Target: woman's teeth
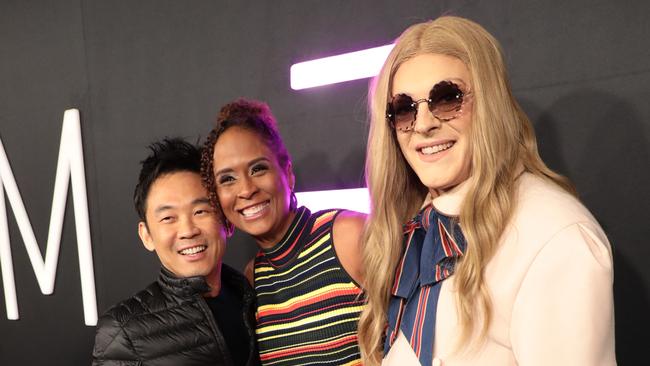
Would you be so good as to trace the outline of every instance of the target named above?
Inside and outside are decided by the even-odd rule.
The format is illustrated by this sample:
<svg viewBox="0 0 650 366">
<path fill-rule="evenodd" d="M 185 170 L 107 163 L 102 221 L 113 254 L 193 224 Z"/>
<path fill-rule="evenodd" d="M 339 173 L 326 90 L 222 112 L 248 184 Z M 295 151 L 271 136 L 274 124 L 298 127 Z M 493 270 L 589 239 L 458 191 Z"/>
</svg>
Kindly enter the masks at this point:
<svg viewBox="0 0 650 366">
<path fill-rule="evenodd" d="M 261 204 L 246 208 L 241 211 L 244 217 L 249 217 L 253 216 L 260 212 L 269 205 L 268 201 Z"/>
<path fill-rule="evenodd" d="M 190 255 L 199 253 L 205 251 L 207 248 L 208 247 L 204 245 L 200 245 L 198 246 L 189 248 L 179 251 L 180 254 L 185 255 Z"/>
<path fill-rule="evenodd" d="M 444 150 L 448 149 L 454 145 L 454 143 L 453 142 L 450 142 L 442 144 L 426 147 L 425 147 L 420 150 L 422 154 L 427 155 L 429 155 L 437 153 Z"/>
</svg>

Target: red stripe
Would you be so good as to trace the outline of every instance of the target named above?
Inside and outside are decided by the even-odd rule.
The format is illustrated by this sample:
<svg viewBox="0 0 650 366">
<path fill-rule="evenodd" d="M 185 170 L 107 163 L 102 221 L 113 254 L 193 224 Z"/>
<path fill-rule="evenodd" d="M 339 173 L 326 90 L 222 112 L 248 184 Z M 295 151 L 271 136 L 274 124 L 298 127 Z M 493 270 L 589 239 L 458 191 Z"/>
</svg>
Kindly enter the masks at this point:
<svg viewBox="0 0 650 366">
<path fill-rule="evenodd" d="M 426 310 L 427 308 L 429 294 L 431 287 L 427 286 L 422 292 L 422 296 L 424 299 L 422 306 L 418 311 L 420 314 L 419 321 L 417 324 L 418 328 L 417 332 L 418 336 L 418 346 L 417 357 L 419 358 L 422 346 L 422 337 L 423 329 L 427 312 Z"/>
<path fill-rule="evenodd" d="M 285 349 L 260 355 L 260 359 L 263 361 L 266 361 L 278 358 L 300 354 L 328 350 L 343 346 L 347 344 L 353 343 L 357 341 L 357 335 L 350 335 L 343 338 L 334 340 L 326 343 L 317 344 L 313 345 L 307 345 Z"/>
<path fill-rule="evenodd" d="M 440 228 L 441 237 L 442 237 L 447 240 L 443 240 L 443 241 L 449 248 L 455 252 L 457 256 L 462 256 L 463 254 L 462 250 L 460 248 L 456 242 L 454 238 L 447 230 L 444 226 L 445 225 L 440 224 L 439 228 Z"/>
<path fill-rule="evenodd" d="M 403 298 L 400 301 L 400 305 L 399 310 L 397 316 L 396 323 L 390 338 L 389 344 L 392 346 L 396 338 L 399 333 L 399 329 L 400 329 L 403 312 L 405 306 L 405 302 Z"/>
<path fill-rule="evenodd" d="M 321 235 L 311 238 L 311 241 L 310 241 L 304 245 L 302 251 L 304 251 L 306 250 L 316 243 L 317 243 L 324 237 L 328 234 L 326 231 L 325 233 L 321 233 Z"/>
<path fill-rule="evenodd" d="M 296 237 L 292 244 L 291 245 L 284 253 L 276 257 L 272 258 L 273 261 L 278 261 L 285 257 L 292 252 L 292 250 L 295 246 L 301 237 L 303 232 L 305 228 L 304 226 L 301 231 Z"/>
<path fill-rule="evenodd" d="M 438 226 L 439 232 L 441 239 L 442 246 L 446 256 L 448 257 L 452 256 L 451 251 L 451 249 L 449 245 L 448 233 L 446 231 L 444 226 L 441 221 L 438 221 Z"/>
<path fill-rule="evenodd" d="M 462 250 L 460 248 L 457 244 L 453 237 L 448 238 L 453 246 L 454 251 L 455 250 L 458 256 L 462 256 L 463 254 Z"/>
<path fill-rule="evenodd" d="M 406 258 L 406 253 L 407 253 L 410 246 L 412 237 L 414 233 L 415 232 L 411 232 L 409 235 L 406 248 L 396 272 L 393 289 L 392 288 L 392 293 L 395 294 L 399 286 L 399 282 L 401 278 L 401 275 L 403 270 L 404 262 Z"/>
<path fill-rule="evenodd" d="M 410 342 L 411 346 L 418 357 L 419 357 L 419 345 L 420 347 L 418 336 L 418 328 L 417 326 L 421 313 L 420 311 L 423 299 L 422 296 L 422 291 L 421 291 L 418 298 L 418 304 L 413 326 L 410 337 Z"/>
<path fill-rule="evenodd" d="M 431 218 L 431 210 L 433 210 L 433 206 L 431 206 L 425 210 L 424 213 L 425 216 L 424 217 L 426 224 L 424 228 L 428 230 L 431 225 L 430 216 Z"/>
</svg>

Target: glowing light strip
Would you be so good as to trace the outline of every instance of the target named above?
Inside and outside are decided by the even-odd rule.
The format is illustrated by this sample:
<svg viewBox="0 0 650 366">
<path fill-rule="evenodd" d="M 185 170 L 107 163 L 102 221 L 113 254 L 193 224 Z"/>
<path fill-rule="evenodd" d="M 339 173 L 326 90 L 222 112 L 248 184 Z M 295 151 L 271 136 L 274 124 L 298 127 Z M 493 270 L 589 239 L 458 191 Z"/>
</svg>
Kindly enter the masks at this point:
<svg viewBox="0 0 650 366">
<path fill-rule="evenodd" d="M 296 195 L 299 206 L 304 205 L 313 212 L 326 209 L 336 208 L 347 209 L 365 213 L 370 213 L 370 203 L 369 194 L 367 188 L 358 188 L 354 189 L 331 190 L 321 191 L 297 192 Z"/>
<path fill-rule="evenodd" d="M 358 79 L 372 77 L 378 74 L 384 62 L 394 45 L 392 44 L 359 51 L 337 55 L 319 59 L 297 63 L 291 66 L 290 71 L 291 88 L 297 90 Z"/>
</svg>

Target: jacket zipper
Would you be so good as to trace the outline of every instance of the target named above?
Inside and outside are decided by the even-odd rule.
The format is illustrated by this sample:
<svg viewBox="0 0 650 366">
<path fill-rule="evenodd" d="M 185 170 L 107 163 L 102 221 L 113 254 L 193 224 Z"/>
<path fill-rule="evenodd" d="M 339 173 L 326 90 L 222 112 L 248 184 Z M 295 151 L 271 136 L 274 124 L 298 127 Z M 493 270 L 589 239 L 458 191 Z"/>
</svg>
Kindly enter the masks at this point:
<svg viewBox="0 0 650 366">
<path fill-rule="evenodd" d="M 209 323 L 217 344 L 220 348 L 222 352 L 224 357 L 223 357 L 226 365 L 233 365 L 233 363 L 229 350 L 221 333 L 216 324 L 216 322 L 212 313 L 208 306 L 206 301 L 201 294 L 195 294 L 198 303 L 207 319 Z"/>
</svg>

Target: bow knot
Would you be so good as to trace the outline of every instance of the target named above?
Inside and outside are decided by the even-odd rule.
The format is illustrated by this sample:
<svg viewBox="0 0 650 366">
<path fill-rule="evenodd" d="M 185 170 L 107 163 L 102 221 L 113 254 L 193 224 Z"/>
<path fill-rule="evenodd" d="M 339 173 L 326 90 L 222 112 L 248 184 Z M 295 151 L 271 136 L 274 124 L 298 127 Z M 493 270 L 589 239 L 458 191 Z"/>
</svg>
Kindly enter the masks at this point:
<svg viewBox="0 0 650 366">
<path fill-rule="evenodd" d="M 421 210 L 415 217 L 404 225 L 405 250 L 396 272 L 394 285 L 392 291 L 393 296 L 389 305 L 389 325 L 385 347 L 387 353 L 401 329 L 421 362 L 431 362 L 437 303 L 442 281 L 452 275 L 457 261 L 462 256 L 466 246 L 465 240 L 456 217 L 448 217 L 437 211 L 430 205 Z"/>
</svg>

